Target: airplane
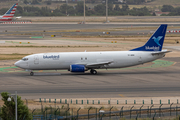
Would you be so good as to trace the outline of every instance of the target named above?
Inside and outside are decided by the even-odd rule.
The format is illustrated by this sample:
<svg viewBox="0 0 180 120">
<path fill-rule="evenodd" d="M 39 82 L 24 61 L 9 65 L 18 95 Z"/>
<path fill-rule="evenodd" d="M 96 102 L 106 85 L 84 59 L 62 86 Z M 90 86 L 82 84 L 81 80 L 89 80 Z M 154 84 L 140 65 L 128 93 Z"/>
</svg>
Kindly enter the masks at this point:
<svg viewBox="0 0 180 120">
<path fill-rule="evenodd" d="M 17 7 L 18 3 L 17 3 L 13 5 L 4 15 L 0 16 L 0 22 L 12 21 L 14 15 Z M 17 18 L 18 18 L 18 17 L 17 16 Z"/>
<path fill-rule="evenodd" d="M 19 19 L 23 17 L 21 16 L 19 16 L 14 19 Z"/>
<path fill-rule="evenodd" d="M 23 58 L 15 63 L 14 65 L 27 71 L 30 71 L 30 75 L 33 76 L 34 74 L 33 70 L 67 70 L 71 72 L 84 72 L 90 70 L 90 73 L 95 75 L 98 72 L 94 69 L 98 69 L 121 68 L 128 67 L 138 65 L 156 60 L 165 56 L 165 53 L 171 52 L 172 51 L 162 50 L 162 49 L 165 37 L 167 26 L 167 24 L 162 24 L 150 38 L 145 45 L 142 46 L 128 51 L 111 51 L 89 52 L 70 52 L 48 53 L 43 53 L 30 55 Z"/>
</svg>

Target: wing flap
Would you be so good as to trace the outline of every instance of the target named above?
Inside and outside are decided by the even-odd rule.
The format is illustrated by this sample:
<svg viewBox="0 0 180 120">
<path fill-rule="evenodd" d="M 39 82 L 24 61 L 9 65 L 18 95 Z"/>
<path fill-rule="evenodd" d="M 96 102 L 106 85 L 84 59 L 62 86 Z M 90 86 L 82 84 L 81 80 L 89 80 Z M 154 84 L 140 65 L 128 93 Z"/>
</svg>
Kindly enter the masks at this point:
<svg viewBox="0 0 180 120">
<path fill-rule="evenodd" d="M 87 69 L 89 67 L 96 67 L 106 65 L 113 63 L 113 61 L 108 61 L 106 62 L 102 62 L 92 63 L 86 64 Z"/>
</svg>

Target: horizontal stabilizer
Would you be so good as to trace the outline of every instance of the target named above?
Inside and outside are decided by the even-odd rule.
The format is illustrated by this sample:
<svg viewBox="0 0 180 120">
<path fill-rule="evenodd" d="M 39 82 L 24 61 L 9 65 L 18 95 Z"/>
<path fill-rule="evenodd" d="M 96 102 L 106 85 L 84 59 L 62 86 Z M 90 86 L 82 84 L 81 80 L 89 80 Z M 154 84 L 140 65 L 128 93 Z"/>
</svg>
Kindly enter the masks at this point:
<svg viewBox="0 0 180 120">
<path fill-rule="evenodd" d="M 150 53 L 153 55 L 157 55 L 167 53 L 171 52 L 173 51 L 162 50 L 162 51 Z"/>
</svg>

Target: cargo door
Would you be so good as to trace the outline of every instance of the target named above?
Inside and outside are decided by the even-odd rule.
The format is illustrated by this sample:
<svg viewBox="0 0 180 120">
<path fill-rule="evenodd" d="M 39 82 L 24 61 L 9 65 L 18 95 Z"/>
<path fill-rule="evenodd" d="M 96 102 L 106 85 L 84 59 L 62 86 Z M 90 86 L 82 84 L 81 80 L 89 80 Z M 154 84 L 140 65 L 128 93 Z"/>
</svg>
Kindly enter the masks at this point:
<svg viewBox="0 0 180 120">
<path fill-rule="evenodd" d="M 34 58 L 34 64 L 39 64 L 39 59 L 38 55 L 35 55 Z"/>
</svg>

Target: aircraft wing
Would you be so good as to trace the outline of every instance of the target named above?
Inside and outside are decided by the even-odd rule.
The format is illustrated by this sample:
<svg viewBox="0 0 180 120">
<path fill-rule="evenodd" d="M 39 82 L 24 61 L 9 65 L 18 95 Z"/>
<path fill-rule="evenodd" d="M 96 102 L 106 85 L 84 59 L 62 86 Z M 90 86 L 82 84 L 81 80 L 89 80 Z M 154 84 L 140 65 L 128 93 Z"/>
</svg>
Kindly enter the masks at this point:
<svg viewBox="0 0 180 120">
<path fill-rule="evenodd" d="M 154 55 L 162 54 L 167 53 L 172 51 L 163 50 L 161 51 L 150 53 L 153 55 Z"/>
<path fill-rule="evenodd" d="M 85 66 L 88 68 L 100 67 L 106 65 L 113 63 L 113 61 L 108 61 L 104 62 L 90 63 L 86 64 Z"/>
</svg>

